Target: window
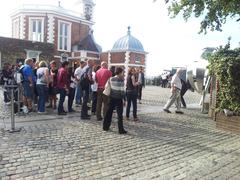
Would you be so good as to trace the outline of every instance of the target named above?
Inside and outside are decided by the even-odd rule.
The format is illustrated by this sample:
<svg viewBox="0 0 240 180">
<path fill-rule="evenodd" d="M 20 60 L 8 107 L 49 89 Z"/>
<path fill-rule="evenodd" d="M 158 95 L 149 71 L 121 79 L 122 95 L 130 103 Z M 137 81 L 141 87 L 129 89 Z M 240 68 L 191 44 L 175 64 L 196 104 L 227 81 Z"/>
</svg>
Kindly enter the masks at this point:
<svg viewBox="0 0 240 180">
<path fill-rule="evenodd" d="M 44 38 L 44 20 L 43 18 L 39 19 L 31 19 L 30 17 L 30 23 L 29 28 L 30 26 L 29 31 L 30 29 L 29 36 L 29 40 L 43 42 Z"/>
<path fill-rule="evenodd" d="M 12 37 L 15 38 L 19 38 L 19 32 L 20 24 L 18 23 L 20 23 L 19 19 L 15 20 L 13 22 L 13 32 Z"/>
<path fill-rule="evenodd" d="M 71 24 L 66 22 L 59 21 L 58 30 L 59 28 L 58 45 L 58 49 L 62 51 L 70 51 L 71 49 Z"/>
<path fill-rule="evenodd" d="M 136 64 L 140 64 L 141 62 L 141 57 L 140 56 L 136 56 L 135 62 Z"/>
<path fill-rule="evenodd" d="M 42 51 L 38 51 L 26 50 L 27 54 L 27 58 L 31 58 L 36 60 L 37 62 L 39 60 L 39 56 L 41 52 Z"/>
</svg>

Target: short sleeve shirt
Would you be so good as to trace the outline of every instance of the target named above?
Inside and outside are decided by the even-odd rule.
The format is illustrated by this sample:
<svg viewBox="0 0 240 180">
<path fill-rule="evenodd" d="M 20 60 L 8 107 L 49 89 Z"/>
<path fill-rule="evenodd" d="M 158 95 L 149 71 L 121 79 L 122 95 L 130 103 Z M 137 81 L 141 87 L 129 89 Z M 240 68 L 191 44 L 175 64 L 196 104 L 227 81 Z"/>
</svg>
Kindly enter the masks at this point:
<svg viewBox="0 0 240 180">
<path fill-rule="evenodd" d="M 33 78 L 33 71 L 31 67 L 32 66 L 26 65 L 25 65 L 23 69 L 23 74 L 25 82 L 26 81 L 28 81 L 28 78 L 31 77 Z"/>
</svg>

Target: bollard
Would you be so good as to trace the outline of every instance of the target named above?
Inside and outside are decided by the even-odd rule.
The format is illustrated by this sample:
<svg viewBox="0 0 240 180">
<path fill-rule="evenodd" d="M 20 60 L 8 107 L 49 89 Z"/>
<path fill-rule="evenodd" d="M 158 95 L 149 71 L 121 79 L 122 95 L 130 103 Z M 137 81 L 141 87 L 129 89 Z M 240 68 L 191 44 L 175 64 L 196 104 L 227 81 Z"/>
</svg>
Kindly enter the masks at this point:
<svg viewBox="0 0 240 180">
<path fill-rule="evenodd" d="M 10 85 L 6 87 L 9 87 L 11 90 L 11 127 L 8 131 L 9 133 L 20 132 L 21 130 L 21 128 L 16 129 L 18 128 L 15 127 L 15 120 L 14 105 L 14 88 L 17 86 L 12 85 Z"/>
</svg>

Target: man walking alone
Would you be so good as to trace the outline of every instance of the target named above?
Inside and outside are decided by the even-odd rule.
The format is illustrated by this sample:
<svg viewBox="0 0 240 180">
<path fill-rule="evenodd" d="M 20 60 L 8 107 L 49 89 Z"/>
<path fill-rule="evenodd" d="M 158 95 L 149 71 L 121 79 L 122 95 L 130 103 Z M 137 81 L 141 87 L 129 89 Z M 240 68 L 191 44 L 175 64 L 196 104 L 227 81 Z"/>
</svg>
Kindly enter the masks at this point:
<svg viewBox="0 0 240 180">
<path fill-rule="evenodd" d="M 177 111 L 176 109 L 175 113 L 182 114 L 184 113 L 180 110 L 180 108 L 181 98 L 180 93 L 182 86 L 180 78 L 181 71 L 182 73 L 181 69 L 177 69 L 177 70 L 173 77 L 172 76 L 171 85 L 171 95 L 170 99 L 169 99 L 164 107 L 163 111 L 168 112 L 166 113 L 171 113 L 171 111 L 169 109 L 174 102 L 176 102 Z"/>
</svg>

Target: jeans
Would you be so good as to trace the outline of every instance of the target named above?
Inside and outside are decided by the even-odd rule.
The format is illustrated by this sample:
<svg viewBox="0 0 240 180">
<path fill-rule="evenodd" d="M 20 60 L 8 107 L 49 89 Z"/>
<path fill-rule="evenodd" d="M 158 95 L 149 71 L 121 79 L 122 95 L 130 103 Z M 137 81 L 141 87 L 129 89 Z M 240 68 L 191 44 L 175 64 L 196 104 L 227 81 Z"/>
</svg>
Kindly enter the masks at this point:
<svg viewBox="0 0 240 180">
<path fill-rule="evenodd" d="M 95 91 L 93 91 L 92 94 L 92 112 L 95 113 L 96 112 L 97 102 L 98 93 Z"/>
<path fill-rule="evenodd" d="M 46 85 L 38 84 L 37 83 L 36 88 L 39 98 L 38 101 L 38 111 L 41 112 L 45 112 L 45 104 L 48 92 L 48 89 Z"/>
<path fill-rule="evenodd" d="M 24 89 L 23 94 L 27 99 L 31 99 L 32 101 L 33 97 L 33 87 L 30 87 L 30 82 L 28 81 L 23 81 L 23 91 Z"/>
<path fill-rule="evenodd" d="M 82 90 L 79 82 L 76 89 L 76 94 L 75 99 L 76 97 L 75 102 L 77 104 L 81 104 L 82 102 Z"/>
<path fill-rule="evenodd" d="M 81 112 L 81 117 L 84 117 L 88 116 L 88 109 L 87 105 L 89 98 L 89 93 L 90 89 L 88 88 L 84 89 L 82 89 L 83 100 Z"/>
<path fill-rule="evenodd" d="M 130 91 L 126 93 L 127 97 L 127 104 L 126 113 L 126 117 L 129 118 L 130 111 L 131 105 L 132 102 L 133 106 L 133 117 L 136 118 L 137 118 L 137 93 L 134 91 Z"/>
<path fill-rule="evenodd" d="M 60 113 L 64 112 L 64 110 L 63 105 L 65 100 L 66 94 L 66 90 L 64 88 L 60 88 L 59 91 L 60 97 L 58 107 L 58 113 Z"/>
<path fill-rule="evenodd" d="M 115 108 L 116 107 L 118 118 L 118 126 L 119 132 L 123 132 L 124 131 L 123 122 L 123 101 L 122 99 L 118 99 L 112 98 L 110 97 L 109 107 L 107 111 L 105 118 L 104 116 L 103 129 L 105 130 L 109 130 L 110 124 L 111 126 L 112 118 L 113 111 Z"/>
</svg>

